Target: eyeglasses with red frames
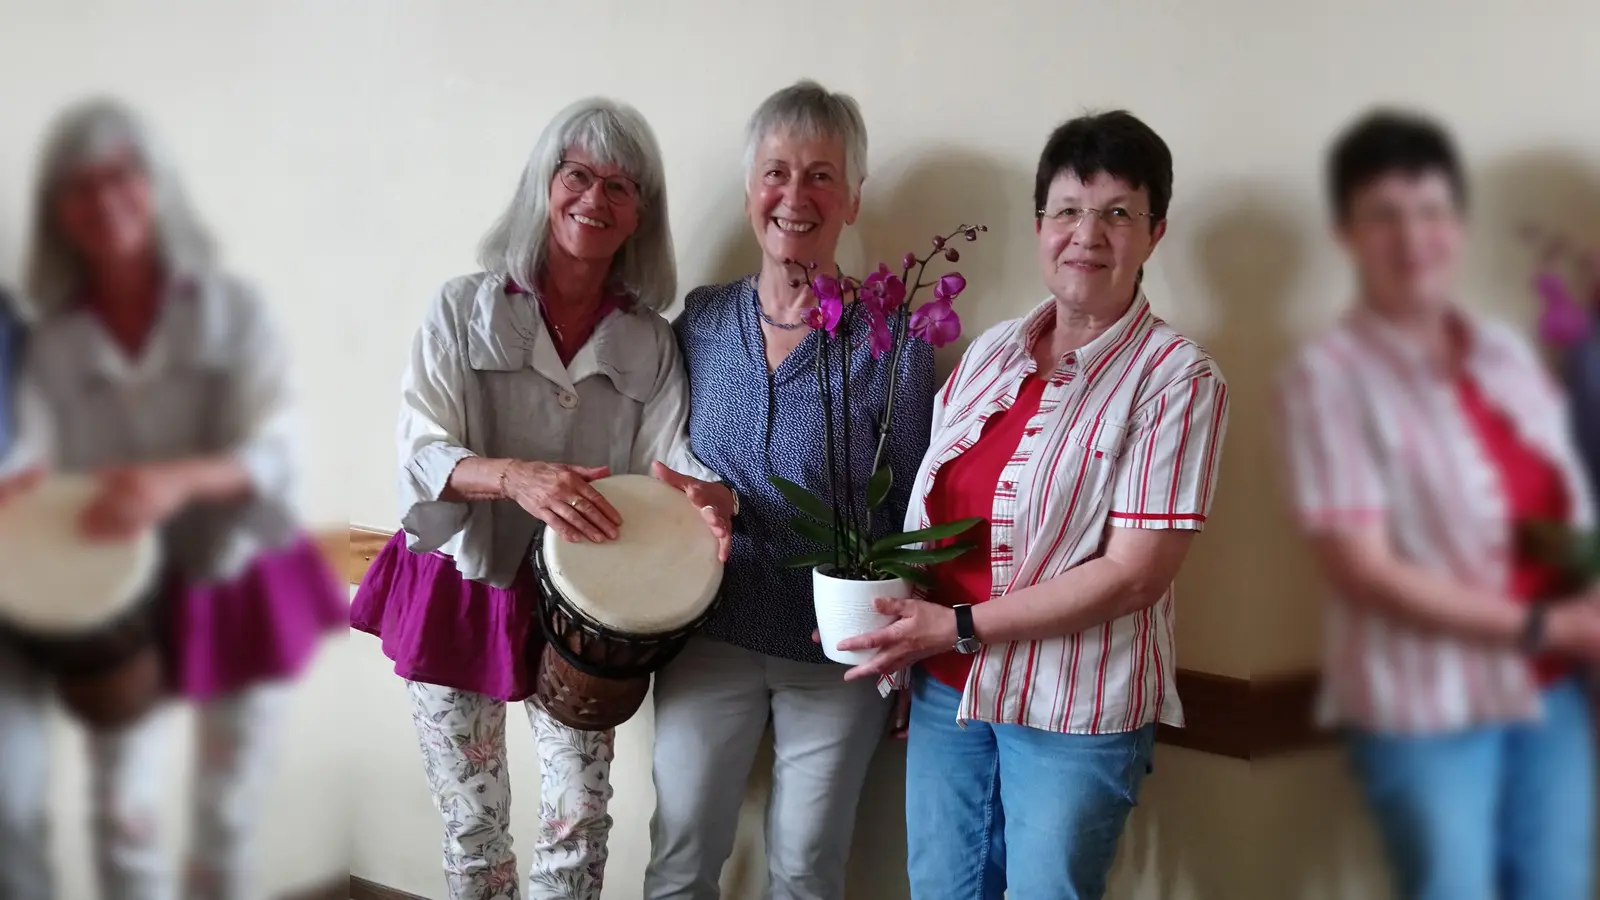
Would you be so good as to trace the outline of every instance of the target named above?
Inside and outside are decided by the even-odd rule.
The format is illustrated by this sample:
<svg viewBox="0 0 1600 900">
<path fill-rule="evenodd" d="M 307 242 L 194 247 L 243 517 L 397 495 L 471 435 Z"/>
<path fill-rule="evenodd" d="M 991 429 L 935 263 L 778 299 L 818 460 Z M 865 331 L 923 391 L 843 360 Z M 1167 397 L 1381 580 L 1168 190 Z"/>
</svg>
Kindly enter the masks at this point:
<svg viewBox="0 0 1600 900">
<path fill-rule="evenodd" d="M 628 207 L 640 203 L 641 187 L 637 182 L 625 176 L 602 176 L 582 163 L 570 160 L 562 160 L 557 173 L 565 187 L 575 193 L 584 194 L 596 183 L 602 184 L 602 193 L 613 206 Z"/>
</svg>

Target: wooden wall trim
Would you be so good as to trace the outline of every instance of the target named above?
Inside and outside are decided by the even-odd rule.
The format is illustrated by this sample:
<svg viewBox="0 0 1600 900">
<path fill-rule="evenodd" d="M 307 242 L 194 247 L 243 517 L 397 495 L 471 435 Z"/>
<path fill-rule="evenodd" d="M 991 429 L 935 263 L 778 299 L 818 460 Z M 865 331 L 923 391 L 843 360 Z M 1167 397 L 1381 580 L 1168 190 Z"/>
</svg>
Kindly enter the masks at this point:
<svg viewBox="0 0 1600 900">
<path fill-rule="evenodd" d="M 1225 676 L 1179 668 L 1176 674 L 1177 689 L 1184 705 L 1186 728 L 1158 727 L 1159 742 L 1231 758 L 1251 760 L 1317 746 L 1329 739 L 1313 725 L 1312 710 L 1319 676 L 1314 670 L 1252 679 Z M 372 561 L 393 533 L 365 527 L 350 527 L 347 531 L 325 534 L 320 541 L 336 567 L 354 584 L 359 584 Z"/>
<path fill-rule="evenodd" d="M 382 885 L 372 881 L 354 876 L 349 877 L 348 900 L 428 900 L 424 897 Z"/>
</svg>

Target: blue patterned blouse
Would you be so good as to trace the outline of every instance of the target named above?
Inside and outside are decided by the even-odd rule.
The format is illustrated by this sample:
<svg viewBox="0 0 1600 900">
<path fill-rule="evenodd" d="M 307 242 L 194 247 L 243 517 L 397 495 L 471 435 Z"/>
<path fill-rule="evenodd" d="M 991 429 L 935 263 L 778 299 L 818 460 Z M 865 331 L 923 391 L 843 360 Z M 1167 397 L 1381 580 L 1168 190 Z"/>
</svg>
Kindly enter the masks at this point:
<svg viewBox="0 0 1600 900">
<path fill-rule="evenodd" d="M 1584 340 L 1566 351 L 1565 373 L 1577 438 L 1584 458 L 1593 491 L 1600 491 L 1600 324 L 1596 326 Z"/>
<path fill-rule="evenodd" d="M 688 372 L 691 398 L 689 433 L 695 455 L 739 492 L 741 513 L 734 521 L 733 547 L 724 575 L 722 604 L 704 628 L 707 636 L 756 652 L 797 661 L 828 662 L 810 636 L 816 626 L 810 570 L 783 568 L 782 560 L 823 550 L 791 531 L 792 506 L 768 483 L 769 474 L 778 474 L 826 498 L 827 472 L 816 358 L 820 337 L 811 332 L 775 372 L 768 369 L 753 277 L 691 291 L 676 326 Z M 884 457 L 894 473 L 894 485 L 883 508 L 873 517 L 874 538 L 902 529 L 912 482 L 929 442 L 935 382 L 933 348 L 922 340 L 910 339 L 902 353 L 894 420 Z M 891 355 L 874 360 L 866 344 L 866 325 L 860 322 L 850 369 L 852 453 L 858 480 L 868 477 L 876 444 L 876 427 L 887 391 Z M 833 372 L 836 396 L 839 372 Z"/>
<path fill-rule="evenodd" d="M 22 347 L 22 324 L 5 292 L 0 289 L 0 463 L 5 460 L 16 437 L 16 378 L 20 368 L 20 358 Z"/>
</svg>

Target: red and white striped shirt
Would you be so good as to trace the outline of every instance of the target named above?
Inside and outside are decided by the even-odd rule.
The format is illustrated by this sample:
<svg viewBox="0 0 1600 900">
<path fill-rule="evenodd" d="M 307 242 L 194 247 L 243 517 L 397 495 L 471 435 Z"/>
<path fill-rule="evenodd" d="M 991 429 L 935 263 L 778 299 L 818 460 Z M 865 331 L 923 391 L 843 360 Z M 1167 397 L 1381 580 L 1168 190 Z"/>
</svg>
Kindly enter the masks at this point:
<svg viewBox="0 0 1600 900">
<path fill-rule="evenodd" d="M 1295 503 L 1303 529 L 1315 534 L 1382 520 L 1396 553 L 1408 561 L 1487 589 L 1506 590 L 1510 579 L 1514 536 L 1498 473 L 1460 403 L 1452 375 L 1431 362 L 1419 345 L 1362 309 L 1307 344 L 1284 374 L 1280 395 Z M 1491 648 L 1423 630 L 1336 597 L 1328 610 L 1323 686 L 1318 712 L 1321 723 L 1400 733 L 1438 733 L 1485 723 L 1529 719 L 1539 714 L 1538 691 L 1526 658 L 1515 650 Z M 1563 396 L 1525 340 L 1506 325 L 1459 313 L 1467 340 L 1465 371 L 1490 403 L 1509 417 L 1520 438 L 1556 466 L 1564 476 L 1573 524 L 1586 528 L 1592 516 L 1590 495 L 1570 430 Z"/>
<path fill-rule="evenodd" d="M 1154 315 L 1142 292 L 1115 326 L 1089 344 L 1061 358 L 1011 460 L 1003 471 L 991 518 L 992 599 L 1054 578 L 1099 554 L 1108 527 L 1202 529 L 1211 503 L 1220 450 L 1227 423 L 1227 386 L 1211 357 Z M 1056 732 L 1093 734 L 1131 731 L 1153 722 L 1184 724 L 1174 682 L 1173 595 L 1170 587 L 1158 602 L 1145 610 L 1061 638 L 986 645 L 975 655 L 957 719 L 1021 725 Z M 1053 297 L 1022 319 L 999 323 L 974 341 L 936 398 L 930 448 L 915 479 L 906 529 L 929 527 L 926 498 L 939 469 L 975 444 L 990 416 L 1012 406 L 1025 379 L 1037 371 L 1030 350 L 1055 319 Z M 885 690 L 905 684 L 905 672 L 881 683 Z"/>
</svg>

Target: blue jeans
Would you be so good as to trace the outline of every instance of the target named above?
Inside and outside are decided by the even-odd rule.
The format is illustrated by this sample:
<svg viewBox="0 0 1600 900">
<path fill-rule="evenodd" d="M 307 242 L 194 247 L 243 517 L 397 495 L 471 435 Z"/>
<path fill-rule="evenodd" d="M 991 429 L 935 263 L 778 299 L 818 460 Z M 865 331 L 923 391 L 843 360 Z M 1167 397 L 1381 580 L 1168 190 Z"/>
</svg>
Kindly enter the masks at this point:
<svg viewBox="0 0 1600 900">
<path fill-rule="evenodd" d="M 1009 887 L 1009 897 L 1031 900 L 1092 900 L 1103 896 L 1118 841 L 1153 755 L 1154 725 L 1125 733 L 1094 735 L 1062 734 L 1020 726 L 969 722 L 964 730 L 955 722 L 960 693 L 919 671 L 913 681 L 907 756 L 906 801 L 909 876 L 912 900 L 1000 900 Z"/>
<path fill-rule="evenodd" d="M 1544 693 L 1545 718 L 1538 722 L 1488 726 L 1437 736 L 1405 736 L 1364 733 L 1351 736 L 1350 747 L 1354 768 L 1374 815 L 1394 873 L 1399 898 L 1412 900 L 1592 900 L 1595 802 L 1595 748 L 1589 699 L 1580 681 L 1574 677 L 1552 686 Z"/>
</svg>

